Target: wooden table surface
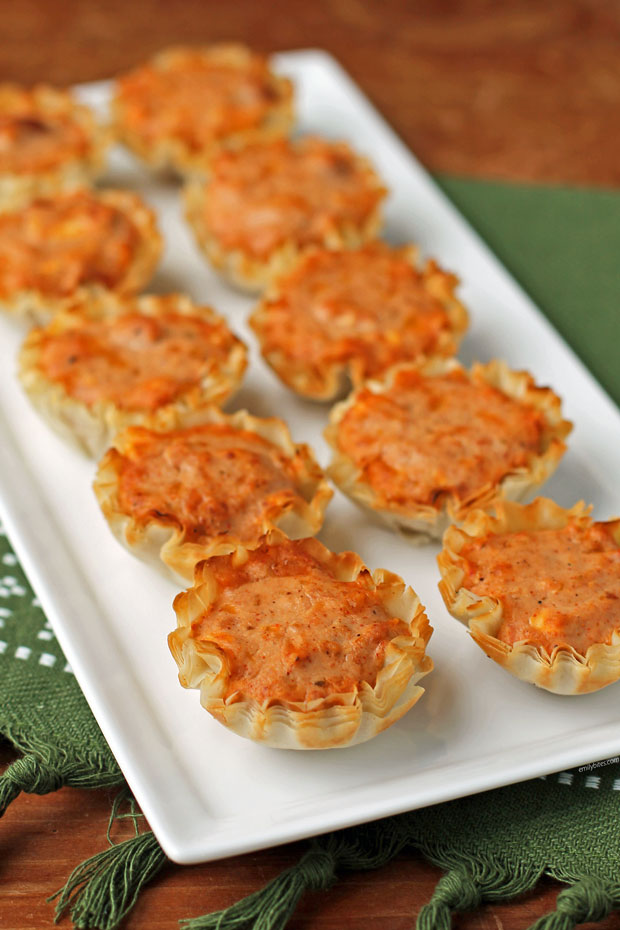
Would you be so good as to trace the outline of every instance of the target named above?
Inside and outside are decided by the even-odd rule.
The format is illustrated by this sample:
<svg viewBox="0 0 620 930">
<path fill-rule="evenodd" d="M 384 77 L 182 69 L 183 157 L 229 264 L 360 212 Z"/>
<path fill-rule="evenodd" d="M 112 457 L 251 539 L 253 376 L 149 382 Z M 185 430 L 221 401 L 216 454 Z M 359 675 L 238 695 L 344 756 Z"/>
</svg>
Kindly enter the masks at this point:
<svg viewBox="0 0 620 930">
<path fill-rule="evenodd" d="M 275 2 L 252 0 L 109 0 L 105 3 L 69 0 L 0 0 L 0 78 L 26 82 L 46 80 L 61 84 L 104 78 L 127 68 L 169 43 L 238 39 L 265 51 L 313 46 L 325 48 L 337 57 L 431 171 L 522 181 L 618 186 L 620 182 L 620 5 L 599 0 L 504 1 L 410 2 L 403 0 L 326 0 Z M 79 861 L 103 848 L 110 805 L 109 792 L 63 789 L 48 796 L 20 796 L 0 822 L 0 929 L 5 930 L 44 930 L 52 925 L 52 907 L 44 901 Z M 291 930 L 406 930 L 429 897 L 442 872 L 413 854 L 404 854 L 377 872 L 347 874 L 330 892 L 306 894 L 290 926 Z M 261 886 L 299 856 L 303 843 L 191 868 L 168 865 L 143 894 L 124 926 L 126 930 L 175 928 L 177 919 L 224 907 Z M 512 903 L 487 905 L 454 921 L 459 930 L 521 930 L 554 906 L 559 884 L 544 880 L 534 892 Z M 10 761 L 13 752 L 5 744 L 0 755 L 0 763 Z M 615 916 L 596 926 L 608 930 L 619 925 Z"/>
</svg>

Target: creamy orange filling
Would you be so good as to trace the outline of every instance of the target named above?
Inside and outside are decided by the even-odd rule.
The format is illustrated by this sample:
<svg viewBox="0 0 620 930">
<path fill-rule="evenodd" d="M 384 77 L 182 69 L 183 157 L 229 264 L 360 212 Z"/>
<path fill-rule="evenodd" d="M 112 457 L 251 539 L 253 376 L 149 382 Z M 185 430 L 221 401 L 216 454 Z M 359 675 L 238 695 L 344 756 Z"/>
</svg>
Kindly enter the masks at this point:
<svg viewBox="0 0 620 930">
<path fill-rule="evenodd" d="M 202 382 L 227 356 L 235 340 L 225 325 L 204 321 L 199 318 L 168 312 L 154 317 L 130 312 L 114 318 L 76 321 L 75 326 L 61 332 L 45 331 L 41 334 L 38 366 L 47 379 L 61 384 L 70 396 L 89 406 L 99 402 L 111 402 L 121 409 L 152 411 L 174 400 Z"/>
<path fill-rule="evenodd" d="M 359 366 L 361 378 L 376 375 L 395 363 L 433 354 L 441 347 L 441 354 L 452 354 L 456 349 L 456 342 L 451 336 L 453 327 L 445 305 L 428 291 L 427 276 L 438 272 L 434 265 L 423 272 L 416 269 L 401 249 L 392 249 L 380 243 L 374 243 L 354 251 L 322 251 L 311 254 L 288 275 L 278 281 L 278 296 L 263 305 L 258 328 L 264 353 L 281 352 L 298 366 L 316 370 L 317 378 L 326 366 L 354 361 Z"/>
<path fill-rule="evenodd" d="M 237 250 L 261 258 L 288 241 L 299 247 L 324 244 L 329 237 L 347 227 L 362 228 L 372 215 L 384 194 L 369 168 L 358 160 L 349 147 L 341 143 L 331 143 L 315 138 L 307 138 L 298 142 L 280 141 L 259 146 L 250 146 L 238 152 L 223 152 L 214 161 L 205 197 L 204 216 L 208 231 L 225 250 Z"/>
<path fill-rule="evenodd" d="M 496 637 L 509 644 L 526 641 L 543 647 L 550 653 L 554 647 L 563 644 L 570 645 L 583 655 L 593 643 L 610 643 L 612 631 L 620 629 L 620 549 L 608 524 L 596 522 L 588 526 L 572 521 L 563 528 L 504 534 L 473 540 L 464 546 L 460 554 L 467 568 L 462 586 L 477 595 L 497 598 L 502 604 L 503 619 Z"/>
<path fill-rule="evenodd" d="M 167 67 L 146 65 L 121 78 L 118 83 L 118 99 L 122 106 L 124 124 L 151 142 L 170 138 L 179 139 L 197 153 L 223 137 L 260 127 L 268 116 L 278 98 L 278 92 L 266 61 L 257 55 L 249 57 L 243 66 L 236 66 L 196 53 L 189 53 Z"/>
<path fill-rule="evenodd" d="M 350 582 L 336 580 L 327 568 L 293 542 L 275 546 L 264 546 L 250 554 L 248 562 L 239 568 L 232 567 L 230 557 L 214 559 L 211 563 L 219 588 L 215 601 L 193 626 L 192 635 L 197 639 L 216 643 L 226 657 L 230 677 L 227 695 L 245 699 L 300 702 L 355 691 L 363 681 L 373 686 L 384 661 L 386 646 L 395 636 L 408 634 L 407 625 L 401 620 L 391 617 L 370 585 L 367 572 Z"/>
<path fill-rule="evenodd" d="M 88 153 L 89 141 L 83 128 L 69 117 L 58 114 L 39 113 L 35 108 L 21 108 L 14 112 L 0 113 L 0 173 L 21 174 L 40 173 L 54 169 L 70 161 L 83 158 Z"/>
<path fill-rule="evenodd" d="M 289 510 L 301 496 L 298 478 L 299 463 L 286 457 L 276 446 L 252 432 L 234 429 L 224 424 L 211 424 L 162 434 L 143 429 L 134 430 L 131 448 L 124 456 L 117 456 L 119 480 L 118 496 L 120 509 L 140 523 L 156 522 L 181 528 L 186 542 L 205 543 L 222 534 L 232 534 L 249 544 L 264 532 L 264 522 L 271 522 Z"/>
<path fill-rule="evenodd" d="M 434 377 L 425 377 L 411 370 L 400 372 L 389 390 L 378 395 L 364 388 L 339 425 L 338 444 L 343 453 L 351 458 L 380 500 L 397 509 L 418 505 L 441 506 L 441 500 L 450 496 L 464 502 L 488 486 L 494 486 L 511 471 L 528 465 L 541 448 L 545 426 L 544 414 L 532 407 L 514 400 L 480 379 L 471 379 L 461 370 Z"/>
<path fill-rule="evenodd" d="M 139 234 L 131 220 L 120 210 L 104 203 L 91 193 L 82 191 L 36 200 L 19 212 L 0 214 L 0 296 L 8 296 L 23 290 L 34 290 L 51 297 L 70 296 L 79 285 L 95 283 L 113 288 L 122 280 L 133 260 L 139 245 Z"/>
</svg>

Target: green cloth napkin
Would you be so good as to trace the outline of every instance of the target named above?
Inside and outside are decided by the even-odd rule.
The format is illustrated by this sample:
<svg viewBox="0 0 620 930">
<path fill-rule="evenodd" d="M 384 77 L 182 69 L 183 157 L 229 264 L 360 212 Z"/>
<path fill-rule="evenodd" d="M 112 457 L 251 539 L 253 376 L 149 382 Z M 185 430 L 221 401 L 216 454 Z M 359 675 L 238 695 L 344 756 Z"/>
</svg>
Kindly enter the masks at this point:
<svg viewBox="0 0 620 930">
<path fill-rule="evenodd" d="M 187 930 L 204 928 L 274 930 L 284 927 L 304 890 L 330 887 L 340 870 L 377 868 L 409 845 L 446 870 L 431 900 L 418 915 L 417 930 L 449 930 L 452 911 L 476 908 L 482 900 L 506 899 L 532 887 L 545 873 L 569 884 L 558 897 L 557 910 L 536 923 L 537 930 L 570 930 L 576 923 L 600 919 L 620 906 L 620 763 L 608 760 L 588 772 L 561 773 L 313 839 L 301 860 L 260 891 L 220 913 L 187 920 Z M 620 194 L 601 191 L 552 189 L 443 178 L 440 183 L 612 395 L 620 402 L 620 374 L 616 361 L 620 283 L 617 267 L 620 250 Z M 89 787 L 123 784 L 121 774 L 5 537 L 0 535 L 0 732 L 23 754 L 0 778 L 0 814 L 21 791 L 44 793 L 65 785 Z M 166 860 L 151 831 L 140 829 L 138 814 L 131 808 L 137 835 L 78 865 L 59 894 L 58 914 L 68 909 L 77 928 L 116 928 L 144 886 Z M 120 816 L 122 797 L 113 809 L 112 816 Z"/>
</svg>

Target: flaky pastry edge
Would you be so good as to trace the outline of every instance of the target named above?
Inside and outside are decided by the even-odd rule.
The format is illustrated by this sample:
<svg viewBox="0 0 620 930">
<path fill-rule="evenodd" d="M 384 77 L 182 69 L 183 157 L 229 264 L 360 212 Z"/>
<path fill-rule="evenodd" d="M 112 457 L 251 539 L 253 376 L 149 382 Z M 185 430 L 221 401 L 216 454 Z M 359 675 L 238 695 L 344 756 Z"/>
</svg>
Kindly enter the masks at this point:
<svg viewBox="0 0 620 930">
<path fill-rule="evenodd" d="M 225 249 L 208 229 L 204 216 L 204 203 L 208 195 L 209 175 L 205 178 L 192 178 L 184 188 L 185 215 L 200 248 L 212 266 L 231 284 L 237 289 L 250 294 L 258 294 L 265 290 L 273 280 L 291 269 L 302 256 L 316 248 L 316 244 L 301 248 L 292 236 L 273 250 L 267 258 L 259 259 L 240 249 Z M 381 196 L 362 224 L 341 223 L 332 227 L 324 236 L 323 247 L 330 249 L 353 249 L 361 246 L 377 237 L 383 224 Z M 384 195 L 386 190 L 374 168 L 368 159 L 351 150 L 354 162 L 359 170 L 363 171 L 373 188 Z"/>
<path fill-rule="evenodd" d="M 236 534 L 223 534 L 206 543 L 185 542 L 182 528 L 153 520 L 143 524 L 121 509 L 118 493 L 118 478 L 122 456 L 132 447 L 132 427 L 115 436 L 114 445 L 106 453 L 99 464 L 93 486 L 96 498 L 114 536 L 133 554 L 171 575 L 183 585 L 193 580 L 196 563 L 215 555 L 226 554 L 242 543 Z M 300 491 L 292 505 L 289 500 L 284 501 L 280 513 L 265 519 L 256 533 L 255 541 L 276 526 L 289 538 L 300 538 L 316 533 L 322 525 L 326 508 L 333 493 L 308 444 L 294 444 L 286 423 L 277 417 L 257 418 L 242 410 L 227 415 L 215 407 L 209 407 L 186 416 L 179 416 L 172 412 L 165 428 L 157 427 L 158 432 L 207 424 L 223 424 L 238 430 L 250 431 L 273 444 L 289 459 L 298 458 L 301 463 Z"/>
<path fill-rule="evenodd" d="M 311 359 L 306 366 L 297 360 L 293 360 L 279 349 L 268 352 L 263 346 L 263 322 L 268 318 L 270 304 L 282 301 L 286 295 L 286 281 L 277 276 L 271 283 L 270 287 L 250 316 L 249 323 L 259 342 L 263 358 L 286 386 L 302 397 L 323 402 L 336 400 L 347 389 L 360 387 L 365 380 L 362 363 L 356 358 L 322 365 Z M 454 293 L 458 282 L 452 274 L 443 270 L 430 259 L 422 270 L 428 292 L 442 303 L 450 323 L 450 330 L 441 332 L 435 351 L 427 357 L 447 357 L 456 353 L 469 324 L 469 313 Z M 398 257 L 404 258 L 418 271 L 418 250 L 416 246 L 410 245 L 393 250 Z M 287 275 L 295 271 L 295 265 L 300 264 L 318 249 L 312 248 L 297 256 L 295 263 L 286 269 Z"/>
<path fill-rule="evenodd" d="M 44 84 L 38 85 L 29 90 L 10 84 L 0 86 L 0 95 L 13 93 L 28 94 L 42 116 L 52 116 L 57 113 L 63 116 L 68 116 L 81 127 L 90 142 L 86 157 L 74 157 L 56 168 L 27 174 L 13 173 L 0 174 L 0 212 L 11 212 L 20 208 L 36 197 L 47 197 L 59 192 L 90 185 L 105 169 L 108 149 L 114 140 L 112 128 L 99 122 L 90 108 L 77 102 L 70 91 Z"/>
<path fill-rule="evenodd" d="M 497 502 L 494 516 L 479 510 L 469 514 L 461 527 L 451 526 L 444 535 L 443 548 L 437 559 L 441 575 L 439 588 L 449 613 L 467 626 L 473 639 L 486 654 L 515 677 L 557 694 L 567 695 L 587 693 L 598 690 L 620 679 L 620 629 L 613 631 L 611 644 L 596 643 L 589 646 L 584 655 L 568 644 L 558 644 L 550 654 L 544 647 L 525 642 L 508 644 L 495 637 L 503 618 L 501 598 L 476 595 L 463 587 L 465 559 L 459 553 L 469 540 L 496 534 L 561 528 L 573 519 L 586 526 L 593 522 L 589 514 L 591 509 L 581 501 L 570 508 L 563 508 L 551 499 L 539 497 L 526 506 L 510 501 Z M 620 519 L 610 521 L 616 543 L 620 546 Z"/>
<path fill-rule="evenodd" d="M 271 85 L 277 95 L 277 99 L 267 114 L 261 126 L 225 135 L 198 153 L 183 140 L 176 137 L 164 137 L 154 142 L 127 124 L 122 99 L 116 91 L 111 104 L 114 130 L 119 140 L 154 171 L 172 170 L 183 176 L 189 177 L 204 174 L 212 157 L 223 148 L 236 150 L 250 144 L 266 142 L 287 136 L 292 130 L 295 118 L 293 85 L 289 79 L 270 71 Z M 206 59 L 222 60 L 242 70 L 252 54 L 248 48 L 238 43 L 223 43 L 204 47 L 203 54 Z M 149 63 L 165 72 L 175 60 L 181 60 L 189 54 L 194 58 L 197 49 L 179 46 L 166 49 L 157 54 Z"/>
<path fill-rule="evenodd" d="M 334 452 L 326 473 L 348 497 L 376 514 L 393 528 L 415 535 L 418 539 L 439 538 L 450 524 L 462 522 L 471 510 L 490 510 L 500 499 L 521 500 L 537 489 L 556 469 L 566 449 L 564 439 L 572 430 L 572 423 L 562 418 L 561 399 L 550 387 L 537 387 L 529 372 L 512 370 L 501 360 L 474 364 L 469 372 L 454 359 L 432 359 L 420 364 L 406 363 L 393 366 L 382 379 L 368 381 L 332 409 L 324 436 Z M 352 459 L 340 449 L 338 441 L 339 425 L 348 411 L 355 405 L 359 392 L 368 389 L 377 394 L 384 393 L 392 389 L 399 371 L 415 370 L 429 377 L 439 376 L 459 369 L 471 376 L 477 375 L 509 397 L 530 405 L 544 414 L 547 428 L 543 438 L 543 451 L 533 457 L 528 467 L 511 470 L 496 484 L 486 486 L 464 501 L 443 496 L 436 505 L 412 505 L 403 510 L 393 507 L 366 482 Z"/>
<path fill-rule="evenodd" d="M 118 433 L 131 425 L 143 425 L 158 429 L 174 429 L 205 407 L 224 403 L 240 387 L 247 365 L 247 353 L 244 345 L 228 328 L 226 321 L 207 306 L 197 306 L 187 295 L 179 294 L 160 296 L 122 297 L 103 291 L 97 294 L 79 294 L 44 328 L 34 328 L 27 336 L 19 354 L 19 379 L 33 405 L 44 419 L 54 430 L 77 446 L 88 455 L 97 458 L 103 454 Z M 153 317 L 172 312 L 225 327 L 230 332 L 231 342 L 227 358 L 197 384 L 157 410 L 126 410 L 109 400 L 101 400 L 89 405 L 70 395 L 62 384 L 48 378 L 40 369 L 41 343 L 49 333 L 56 334 L 78 328 L 83 321 L 120 317 L 131 312 Z"/>
<path fill-rule="evenodd" d="M 74 302 L 90 300 L 96 302 L 105 299 L 105 295 L 128 296 L 135 295 L 148 284 L 160 259 L 163 248 L 163 240 L 158 228 L 155 213 L 136 193 L 129 191 L 109 189 L 89 192 L 104 203 L 125 213 L 138 231 L 139 239 L 137 250 L 124 276 L 114 288 L 107 288 L 98 283 L 81 285 L 73 296 L 61 297 L 52 297 L 39 290 L 22 290 L 0 299 L 0 308 L 14 317 L 35 325 L 44 325 Z"/>
<path fill-rule="evenodd" d="M 362 681 L 356 691 L 331 695 L 305 702 L 292 702 L 276 699 L 260 702 L 234 694 L 226 696 L 228 673 L 225 655 L 215 643 L 196 639 L 192 634 L 192 626 L 216 598 L 218 589 L 207 560 L 197 565 L 194 586 L 177 597 L 174 603 L 178 626 L 169 636 L 169 646 L 179 669 L 179 681 L 183 687 L 200 690 L 201 705 L 218 721 L 239 735 L 273 747 L 291 749 L 329 749 L 355 745 L 374 737 L 400 719 L 419 699 L 425 690 L 417 682 L 434 667 L 425 650 L 433 630 L 417 595 L 400 577 L 384 569 L 378 569 L 368 576 L 389 613 L 409 624 L 409 635 L 396 637 L 387 645 L 384 662 L 374 686 Z M 352 552 L 333 553 L 315 539 L 303 539 L 298 543 L 328 568 L 335 578 L 342 581 L 353 581 L 366 569 L 360 557 Z M 239 546 L 231 554 L 232 565 L 241 565 L 249 558 L 249 550 Z M 266 544 L 273 545 L 286 538 L 276 530 L 266 536 Z"/>
</svg>

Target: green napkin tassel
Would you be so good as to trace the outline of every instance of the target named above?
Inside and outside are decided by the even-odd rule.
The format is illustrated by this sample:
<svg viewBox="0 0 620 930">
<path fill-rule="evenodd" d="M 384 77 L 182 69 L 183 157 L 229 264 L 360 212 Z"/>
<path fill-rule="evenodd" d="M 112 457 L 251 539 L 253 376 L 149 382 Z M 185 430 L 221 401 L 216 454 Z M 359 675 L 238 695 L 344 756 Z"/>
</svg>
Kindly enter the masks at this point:
<svg viewBox="0 0 620 930">
<path fill-rule="evenodd" d="M 75 928 L 81 929 L 114 930 L 133 907 L 142 889 L 167 862 L 167 858 L 150 830 L 140 832 L 139 823 L 142 817 L 127 789 L 123 789 L 114 801 L 107 833 L 109 848 L 78 865 L 72 872 L 64 886 L 47 900 L 52 901 L 58 897 L 55 920 L 57 923 L 68 909 Z M 114 843 L 110 837 L 114 821 L 127 818 L 133 819 L 135 836 L 120 843 Z M 130 805 L 130 813 L 120 814 L 120 807 L 127 799 Z"/>
</svg>

